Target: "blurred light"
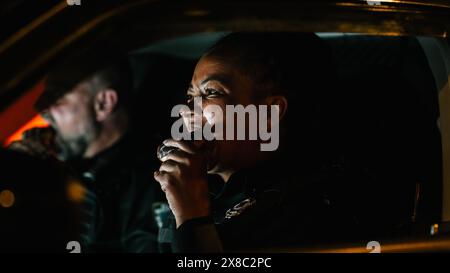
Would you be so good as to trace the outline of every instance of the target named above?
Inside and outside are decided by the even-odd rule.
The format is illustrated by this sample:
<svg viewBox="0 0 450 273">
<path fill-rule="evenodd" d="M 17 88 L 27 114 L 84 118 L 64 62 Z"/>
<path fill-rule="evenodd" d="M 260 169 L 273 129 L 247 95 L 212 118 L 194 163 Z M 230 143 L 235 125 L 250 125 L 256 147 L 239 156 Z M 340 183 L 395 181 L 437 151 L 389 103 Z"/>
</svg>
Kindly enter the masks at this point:
<svg viewBox="0 0 450 273">
<path fill-rule="evenodd" d="M 9 145 L 11 143 L 15 141 L 18 141 L 22 139 L 22 133 L 27 130 L 32 128 L 39 127 L 46 127 L 50 125 L 39 115 L 37 115 L 29 121 L 18 130 L 5 141 L 4 145 L 5 147 Z"/>
<path fill-rule="evenodd" d="M 68 199 L 71 201 L 76 202 L 80 202 L 84 200 L 86 195 L 86 188 L 82 185 L 76 180 L 69 182 L 67 189 Z"/>
<path fill-rule="evenodd" d="M 0 192 L 0 205 L 5 208 L 8 208 L 13 206 L 15 202 L 15 196 L 13 192 L 9 190 L 4 190 Z"/>
<path fill-rule="evenodd" d="M 435 224 L 431 226 L 431 230 L 430 233 L 431 235 L 435 235 L 438 234 L 439 230 L 439 225 L 437 224 Z"/>
</svg>

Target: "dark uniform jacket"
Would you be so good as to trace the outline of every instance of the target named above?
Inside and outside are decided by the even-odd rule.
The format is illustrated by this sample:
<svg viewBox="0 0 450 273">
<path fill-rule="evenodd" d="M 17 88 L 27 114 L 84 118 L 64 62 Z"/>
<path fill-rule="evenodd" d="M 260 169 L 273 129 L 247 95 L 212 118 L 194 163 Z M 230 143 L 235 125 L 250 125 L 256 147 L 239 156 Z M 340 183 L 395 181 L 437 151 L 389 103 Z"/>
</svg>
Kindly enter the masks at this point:
<svg viewBox="0 0 450 273">
<path fill-rule="evenodd" d="M 173 216 L 168 217 L 165 226 L 159 231 L 159 239 L 161 251 L 186 252 L 206 252 L 260 250 L 270 251 L 289 246 L 306 246 L 310 244 L 336 242 L 350 238 L 357 233 L 357 223 L 353 215 L 346 210 L 345 204 L 334 191 L 329 179 L 320 175 L 301 175 L 301 169 L 294 164 L 290 165 L 280 158 L 260 166 L 233 174 L 225 184 L 215 177 L 211 176 L 210 186 L 212 210 L 210 217 L 198 218 L 186 221 L 176 230 Z"/>
</svg>

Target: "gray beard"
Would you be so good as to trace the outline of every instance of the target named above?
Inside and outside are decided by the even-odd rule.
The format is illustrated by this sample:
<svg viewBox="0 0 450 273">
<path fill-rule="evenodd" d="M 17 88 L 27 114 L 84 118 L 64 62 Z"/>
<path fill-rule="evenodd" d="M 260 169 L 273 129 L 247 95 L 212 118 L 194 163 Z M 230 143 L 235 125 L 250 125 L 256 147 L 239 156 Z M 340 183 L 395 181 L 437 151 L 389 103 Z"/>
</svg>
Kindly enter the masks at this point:
<svg viewBox="0 0 450 273">
<path fill-rule="evenodd" d="M 66 161 L 79 158 L 82 158 L 86 151 L 88 146 L 88 142 L 84 137 L 80 137 L 76 139 L 69 140 L 65 140 L 58 134 L 56 138 L 56 142 L 58 149 L 57 155 L 58 159 L 62 161 Z"/>
</svg>

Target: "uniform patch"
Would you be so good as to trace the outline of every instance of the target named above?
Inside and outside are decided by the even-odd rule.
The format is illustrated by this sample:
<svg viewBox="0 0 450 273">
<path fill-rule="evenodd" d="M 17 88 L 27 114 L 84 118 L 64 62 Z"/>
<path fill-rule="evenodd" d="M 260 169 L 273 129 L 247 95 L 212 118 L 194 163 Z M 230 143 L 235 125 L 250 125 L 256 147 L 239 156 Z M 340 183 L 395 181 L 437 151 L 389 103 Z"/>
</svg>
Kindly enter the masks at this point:
<svg viewBox="0 0 450 273">
<path fill-rule="evenodd" d="M 226 214 L 225 215 L 225 219 L 229 219 L 231 218 L 239 215 L 244 211 L 255 204 L 256 203 L 256 199 L 254 198 L 248 198 L 244 200 L 237 204 L 233 207 L 227 210 Z"/>
</svg>

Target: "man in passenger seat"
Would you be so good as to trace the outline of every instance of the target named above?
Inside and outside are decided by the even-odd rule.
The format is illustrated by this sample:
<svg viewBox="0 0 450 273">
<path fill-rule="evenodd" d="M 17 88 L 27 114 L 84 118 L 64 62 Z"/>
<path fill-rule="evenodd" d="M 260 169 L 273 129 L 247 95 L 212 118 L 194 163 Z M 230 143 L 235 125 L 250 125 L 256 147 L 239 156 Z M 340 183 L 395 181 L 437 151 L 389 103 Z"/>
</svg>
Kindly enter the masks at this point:
<svg viewBox="0 0 450 273">
<path fill-rule="evenodd" d="M 33 154 L 37 149 L 39 154 L 46 153 L 54 156 L 67 163 L 81 177 L 85 184 L 97 197 L 99 203 L 97 228 L 90 239 L 93 243 L 85 247 L 86 251 L 99 252 L 153 252 L 157 250 L 156 240 L 157 228 L 152 210 L 152 204 L 164 199 L 150 172 L 157 162 L 146 152 L 155 148 L 155 142 L 149 139 L 141 140 L 132 121 L 133 79 L 132 71 L 127 61 L 111 62 L 98 56 L 100 53 L 96 52 L 97 56 L 87 54 L 70 59 L 50 72 L 46 82 L 46 89 L 36 105 L 51 125 L 51 129 L 35 129 L 25 134 L 24 140 L 11 145 L 12 149 L 26 151 Z M 44 133 L 50 134 L 46 141 L 41 141 Z"/>
</svg>

